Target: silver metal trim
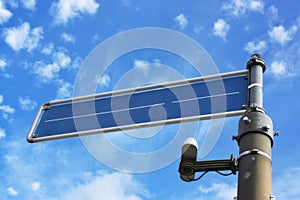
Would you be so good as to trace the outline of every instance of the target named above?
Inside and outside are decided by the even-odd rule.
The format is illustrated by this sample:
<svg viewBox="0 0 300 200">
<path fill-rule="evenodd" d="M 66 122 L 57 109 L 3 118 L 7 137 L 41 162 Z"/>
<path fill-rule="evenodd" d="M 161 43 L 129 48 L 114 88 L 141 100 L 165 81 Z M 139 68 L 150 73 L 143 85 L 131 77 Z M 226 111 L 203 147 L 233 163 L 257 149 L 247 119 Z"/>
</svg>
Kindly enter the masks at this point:
<svg viewBox="0 0 300 200">
<path fill-rule="evenodd" d="M 44 109 L 44 105 L 42 105 L 39 109 L 35 117 L 31 126 L 28 134 L 26 140 L 27 138 L 27 141 L 31 143 L 35 141 L 32 139 L 36 138 L 33 136 L 33 132 L 36 127 L 37 124 L 40 118 L 40 116 L 42 112 Z"/>
<path fill-rule="evenodd" d="M 191 117 L 174 119 L 161 121 L 149 122 L 144 123 L 127 125 L 115 127 L 106 128 L 102 129 L 98 129 L 86 131 L 82 131 L 63 134 L 43 137 L 30 138 L 30 140 L 26 139 L 30 142 L 39 142 L 51 140 L 67 138 L 74 137 L 90 135 L 105 133 L 119 131 L 132 129 L 149 127 L 163 125 L 187 122 L 195 121 L 200 120 L 214 119 L 226 117 L 230 117 L 243 115 L 245 112 L 245 110 L 238 110 L 240 111 L 235 111 L 223 113 L 221 113 L 206 115 L 195 116 Z"/>
<path fill-rule="evenodd" d="M 159 84 L 120 90 L 102 93 L 71 98 L 51 101 L 44 104 L 39 108 L 38 112 L 35 117 L 26 139 L 30 143 L 62 138 L 66 138 L 84 135 L 88 135 L 100 133 L 117 131 L 143 127 L 177 123 L 184 122 L 209 119 L 242 115 L 245 113 L 245 110 L 241 110 L 224 113 L 220 113 L 200 116 L 196 116 L 162 121 L 152 122 L 143 123 L 139 124 L 128 125 L 103 129 L 99 129 L 90 131 L 86 131 L 71 133 L 64 134 L 53 136 L 42 137 L 40 138 L 33 135 L 35 129 L 44 109 L 51 109 L 51 105 L 63 104 L 66 103 L 82 101 L 94 98 L 98 98 L 129 93 L 147 90 L 159 89 L 164 87 L 177 86 L 189 83 L 212 80 L 243 75 L 247 75 L 249 70 L 239 70 L 241 71 L 228 72 L 226 73 L 193 78 Z"/>
<path fill-rule="evenodd" d="M 122 94 L 135 92 L 147 90 L 159 89 L 160 88 L 174 86 L 203 81 L 213 80 L 218 79 L 230 77 L 243 75 L 247 75 L 248 74 L 248 70 L 239 70 L 241 71 L 230 72 L 221 74 L 205 76 L 206 77 L 199 77 L 188 79 L 181 80 L 170 82 L 163 83 L 154 85 L 150 85 L 141 87 L 132 88 L 108 92 L 96 94 L 88 95 L 77 97 L 59 100 L 55 100 L 47 103 L 47 105 L 53 105 L 66 103 L 70 102 L 74 102 L 91 99 L 92 98 L 99 98 L 109 96 L 118 95 Z"/>
</svg>

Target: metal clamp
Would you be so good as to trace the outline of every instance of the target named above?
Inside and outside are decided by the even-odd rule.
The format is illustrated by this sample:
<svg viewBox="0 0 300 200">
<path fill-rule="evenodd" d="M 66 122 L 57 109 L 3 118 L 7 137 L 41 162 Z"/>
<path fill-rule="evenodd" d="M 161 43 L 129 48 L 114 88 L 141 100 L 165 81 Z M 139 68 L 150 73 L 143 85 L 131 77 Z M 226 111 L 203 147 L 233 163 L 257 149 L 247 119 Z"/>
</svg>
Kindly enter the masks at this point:
<svg viewBox="0 0 300 200">
<path fill-rule="evenodd" d="M 245 151 L 241 153 L 237 159 L 237 165 L 239 161 L 242 157 L 244 157 L 249 155 L 253 155 L 257 154 L 263 156 L 267 158 L 271 161 L 271 159 L 270 155 L 269 155 L 266 153 L 257 149 L 253 149 L 251 150 Z"/>
<path fill-rule="evenodd" d="M 258 83 L 254 83 L 250 85 L 249 84 L 248 89 L 250 89 L 254 87 L 258 87 L 262 88 L 262 84 Z"/>
</svg>

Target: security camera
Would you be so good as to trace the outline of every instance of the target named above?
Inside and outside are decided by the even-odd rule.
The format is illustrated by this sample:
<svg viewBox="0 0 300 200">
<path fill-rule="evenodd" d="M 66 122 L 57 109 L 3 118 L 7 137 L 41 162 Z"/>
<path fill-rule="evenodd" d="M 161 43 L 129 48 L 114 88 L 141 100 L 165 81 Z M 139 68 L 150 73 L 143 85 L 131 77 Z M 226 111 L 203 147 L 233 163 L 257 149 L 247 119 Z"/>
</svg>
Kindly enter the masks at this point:
<svg viewBox="0 0 300 200">
<path fill-rule="evenodd" d="M 184 181 L 189 182 L 194 180 L 195 176 L 195 172 L 193 164 L 194 164 L 195 161 L 196 163 L 198 144 L 197 146 L 197 142 L 194 138 L 190 137 L 185 140 L 182 147 L 182 152 L 181 161 L 179 167 L 180 178 Z"/>
</svg>

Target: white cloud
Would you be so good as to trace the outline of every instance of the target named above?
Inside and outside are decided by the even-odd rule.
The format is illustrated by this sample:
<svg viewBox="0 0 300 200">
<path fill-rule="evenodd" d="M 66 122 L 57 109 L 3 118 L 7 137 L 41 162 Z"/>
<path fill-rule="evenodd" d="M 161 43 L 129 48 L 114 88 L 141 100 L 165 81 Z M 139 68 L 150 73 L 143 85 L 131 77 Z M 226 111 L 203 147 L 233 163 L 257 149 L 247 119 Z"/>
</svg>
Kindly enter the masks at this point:
<svg viewBox="0 0 300 200">
<path fill-rule="evenodd" d="M 235 17 L 239 17 L 249 11 L 258 12 L 263 13 L 264 9 L 264 4 L 262 1 L 258 0 L 231 0 L 230 2 L 226 3 L 224 3 L 222 9 L 226 11 L 228 11 L 229 14 L 235 16 Z"/>
<path fill-rule="evenodd" d="M 100 87 L 108 87 L 110 83 L 110 77 L 109 76 L 105 74 L 105 75 L 102 76 L 98 78 L 97 82 Z"/>
<path fill-rule="evenodd" d="M 187 26 L 188 22 L 188 21 L 185 15 L 181 13 L 182 14 L 180 14 L 174 18 L 175 22 L 177 22 L 180 28 L 183 29 Z"/>
<path fill-rule="evenodd" d="M 159 66 L 160 62 L 160 60 L 159 59 L 155 59 L 151 62 L 147 61 L 148 60 L 143 60 L 135 59 L 134 62 L 134 68 L 138 69 L 139 71 L 140 72 L 144 74 L 142 75 L 148 75 L 150 71 L 151 67 L 152 67 L 156 66 L 155 67 Z"/>
<path fill-rule="evenodd" d="M 32 183 L 31 187 L 33 191 L 36 191 L 40 189 L 41 183 L 39 182 L 36 182 Z"/>
<path fill-rule="evenodd" d="M 76 57 L 75 60 L 74 58 L 72 63 L 71 68 L 76 70 L 77 69 L 80 67 L 83 61 L 81 57 Z"/>
<path fill-rule="evenodd" d="M 36 0 L 21 0 L 22 4 L 25 8 L 30 10 L 34 10 L 36 5 Z"/>
<path fill-rule="evenodd" d="M 58 90 L 57 93 L 57 99 L 59 99 L 68 98 L 72 96 L 72 91 L 73 87 L 70 83 L 62 81 L 63 80 L 59 80 L 60 85 Z"/>
<path fill-rule="evenodd" d="M 270 72 L 272 74 L 277 78 L 282 78 L 291 77 L 296 75 L 295 71 L 290 67 L 288 67 L 289 65 L 284 61 L 275 61 L 271 63 Z"/>
<path fill-rule="evenodd" d="M 208 194 L 213 194 L 213 198 L 210 199 L 214 199 L 231 200 L 236 196 L 237 192 L 236 191 L 236 185 L 230 185 L 226 183 L 218 182 L 220 183 L 214 183 L 210 186 L 206 187 L 201 185 L 199 188 L 199 192 L 201 193 Z"/>
<path fill-rule="evenodd" d="M 19 104 L 22 110 L 26 110 L 29 111 L 35 109 L 37 105 L 37 102 L 36 102 L 32 100 L 27 96 L 25 97 L 19 97 Z"/>
<path fill-rule="evenodd" d="M 122 0 L 122 5 L 127 6 L 129 6 L 131 3 L 131 1 L 129 0 Z"/>
<path fill-rule="evenodd" d="M 250 0 L 249 3 L 249 10 L 252 11 L 263 13 L 264 7 L 264 3 L 262 1 L 258 0 Z"/>
<path fill-rule="evenodd" d="M 72 62 L 72 58 L 67 54 L 67 50 L 64 48 L 60 48 L 56 51 L 52 50 L 54 49 L 54 44 L 50 43 L 43 48 L 42 52 L 46 55 L 52 54 L 52 63 L 45 63 L 43 60 L 39 61 L 34 62 L 36 63 L 28 64 L 32 66 L 32 72 L 37 75 L 41 82 L 45 82 L 46 83 L 50 81 L 59 81 L 59 73 L 63 70 L 76 70 L 81 65 L 82 61 L 81 57 L 76 57 Z"/>
<path fill-rule="evenodd" d="M 280 43 L 282 45 L 283 45 L 290 41 L 295 33 L 296 33 L 298 29 L 297 26 L 293 25 L 289 30 L 287 30 L 281 25 L 271 28 L 273 29 L 268 32 L 269 37 L 274 41 Z"/>
<path fill-rule="evenodd" d="M 0 57 L 0 70 L 4 70 L 8 64 L 7 65 L 7 61 L 5 59 L 1 59 Z"/>
<path fill-rule="evenodd" d="M 271 69 L 270 69 L 272 74 L 275 74 L 273 75 L 278 76 L 286 74 L 286 63 L 282 61 L 276 61 L 271 64 Z"/>
<path fill-rule="evenodd" d="M 136 59 L 135 61 L 134 59 L 134 67 L 139 69 L 145 72 L 146 73 L 148 73 L 150 65 L 150 62 L 145 60 L 140 60 Z"/>
<path fill-rule="evenodd" d="M 54 53 L 53 56 L 53 61 L 63 69 L 68 67 L 71 63 L 71 59 L 68 55 L 67 56 L 65 51 L 64 49 L 60 49 L 59 51 Z"/>
<path fill-rule="evenodd" d="M 40 41 L 43 37 L 43 29 L 42 27 L 38 27 L 31 29 L 30 30 L 30 25 L 28 22 L 24 22 L 23 24 L 17 27 L 8 28 L 4 30 L 4 32 L 3 36 L 5 37 L 5 41 L 13 50 L 18 51 L 22 49 L 26 49 L 29 52 L 38 47 Z"/>
<path fill-rule="evenodd" d="M 58 77 L 58 74 L 60 70 L 60 66 L 56 63 L 49 64 L 45 64 L 43 61 L 39 61 L 35 63 L 33 67 L 33 73 L 37 74 L 41 81 L 44 82 L 48 82 Z"/>
<path fill-rule="evenodd" d="M 150 194 L 149 193 L 140 182 L 136 181 L 132 176 L 128 174 L 120 173 L 115 172 L 110 174 L 102 172 L 91 181 L 81 185 L 74 187 L 69 191 L 64 194 L 61 199 L 83 200 L 87 199 L 92 200 L 104 199 L 125 200 L 140 200 L 145 198 L 149 198 Z"/>
<path fill-rule="evenodd" d="M 5 138 L 6 134 L 6 133 L 5 129 L 4 129 L 0 127 L 0 139 L 3 138 Z"/>
<path fill-rule="evenodd" d="M 274 178 L 274 182 L 273 186 L 274 194 L 276 198 L 277 199 L 299 200 L 300 192 L 299 188 L 300 182 L 300 178 L 299 180 L 300 174 L 300 168 L 298 165 L 298 167 L 287 169 L 282 170 L 282 175 L 278 177 Z"/>
<path fill-rule="evenodd" d="M 4 159 L 8 162 L 10 162 L 18 160 L 20 158 L 16 155 L 10 155 L 8 154 L 4 156 Z"/>
<path fill-rule="evenodd" d="M 4 98 L 1 94 L 0 97 L 0 111 L 2 111 L 2 115 L 4 119 L 8 119 L 8 116 L 13 114 L 15 111 L 15 109 L 8 105 L 2 104 L 4 99 Z"/>
<path fill-rule="evenodd" d="M 266 41 L 262 40 L 264 41 L 254 42 L 256 41 L 251 41 L 246 44 L 245 49 L 247 52 L 252 53 L 264 53 L 267 49 L 267 45 Z"/>
<path fill-rule="evenodd" d="M 223 39 L 224 40 L 226 40 L 227 34 L 229 31 L 230 30 L 230 26 L 226 21 L 222 19 L 218 19 L 214 24 L 214 26 L 212 30 L 214 35 Z"/>
<path fill-rule="evenodd" d="M 52 4 L 50 11 L 54 18 L 56 24 L 66 24 L 68 21 L 73 19 L 81 14 L 87 14 L 92 15 L 96 13 L 99 7 L 99 4 L 94 0 L 60 0 L 57 2 Z"/>
<path fill-rule="evenodd" d="M 146 65 L 149 65 L 151 63 L 148 61 L 144 60 L 140 60 L 136 59 L 135 61 L 134 59 L 134 67 L 138 67 L 142 68 Z"/>
<path fill-rule="evenodd" d="M 52 54 L 52 53 L 54 49 L 54 44 L 52 43 L 48 43 L 50 44 L 45 45 L 43 49 L 42 48 L 42 53 L 46 55 L 48 55 Z"/>
<path fill-rule="evenodd" d="M 15 111 L 15 109 L 8 105 L 0 105 L 0 111 L 3 111 L 4 113 L 13 114 Z"/>
<path fill-rule="evenodd" d="M 17 196 L 19 192 L 12 187 L 9 187 L 8 189 L 7 187 L 7 191 L 9 195 L 13 196 Z"/>
<path fill-rule="evenodd" d="M 18 8 L 19 6 L 18 2 L 16 1 L 18 0 L 12 0 L 8 1 L 6 0 L 5 3 L 6 4 L 10 6 L 12 8 Z"/>
<path fill-rule="evenodd" d="M 6 9 L 3 2 L 1 1 L 3 0 L 0 0 L 0 24 L 2 24 L 6 22 L 11 18 L 13 14 L 8 10 Z"/>
<path fill-rule="evenodd" d="M 73 35 L 65 33 L 62 33 L 61 35 L 61 39 L 66 42 L 74 43 L 75 41 L 75 37 Z"/>
<path fill-rule="evenodd" d="M 278 18 L 278 8 L 275 6 L 273 5 L 269 7 L 268 10 L 268 14 L 270 18 L 270 20 L 274 20 Z"/>
<path fill-rule="evenodd" d="M 199 33 L 204 30 L 204 26 L 195 26 L 193 29 L 193 30 L 195 33 Z"/>
</svg>

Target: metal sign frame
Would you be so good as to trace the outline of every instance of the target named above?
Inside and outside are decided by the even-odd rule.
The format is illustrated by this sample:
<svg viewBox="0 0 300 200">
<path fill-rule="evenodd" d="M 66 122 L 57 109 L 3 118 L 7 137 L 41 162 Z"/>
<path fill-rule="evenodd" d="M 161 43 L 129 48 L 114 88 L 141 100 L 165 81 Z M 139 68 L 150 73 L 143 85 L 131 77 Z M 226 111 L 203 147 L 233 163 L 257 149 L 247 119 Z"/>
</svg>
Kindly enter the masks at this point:
<svg viewBox="0 0 300 200">
<path fill-rule="evenodd" d="M 78 102 L 90 100 L 99 98 L 110 97 L 118 95 L 127 94 L 132 94 L 137 92 L 148 91 L 169 87 L 177 86 L 195 83 L 200 82 L 204 82 L 214 80 L 220 80 L 231 77 L 236 77 L 240 76 L 247 77 L 248 70 L 243 70 L 239 71 L 231 72 L 226 73 L 195 78 L 176 81 L 154 85 L 145 86 L 141 87 L 119 90 L 97 94 L 78 97 L 60 100 L 51 101 L 44 104 L 40 107 L 29 131 L 27 137 L 27 141 L 31 143 L 36 142 L 66 138 L 88 135 L 110 132 L 133 129 L 145 127 L 156 126 L 168 124 L 180 123 L 201 120 L 205 120 L 215 118 L 220 118 L 243 115 L 245 111 L 242 104 L 240 110 L 237 110 L 228 112 L 216 113 L 201 115 L 171 119 L 156 121 L 147 122 L 135 124 L 123 125 L 115 127 L 111 127 L 91 130 L 78 131 L 74 132 L 55 135 L 45 136 L 41 137 L 35 133 L 38 125 L 41 121 L 41 117 L 45 111 L 50 109 L 51 106 Z"/>
</svg>

